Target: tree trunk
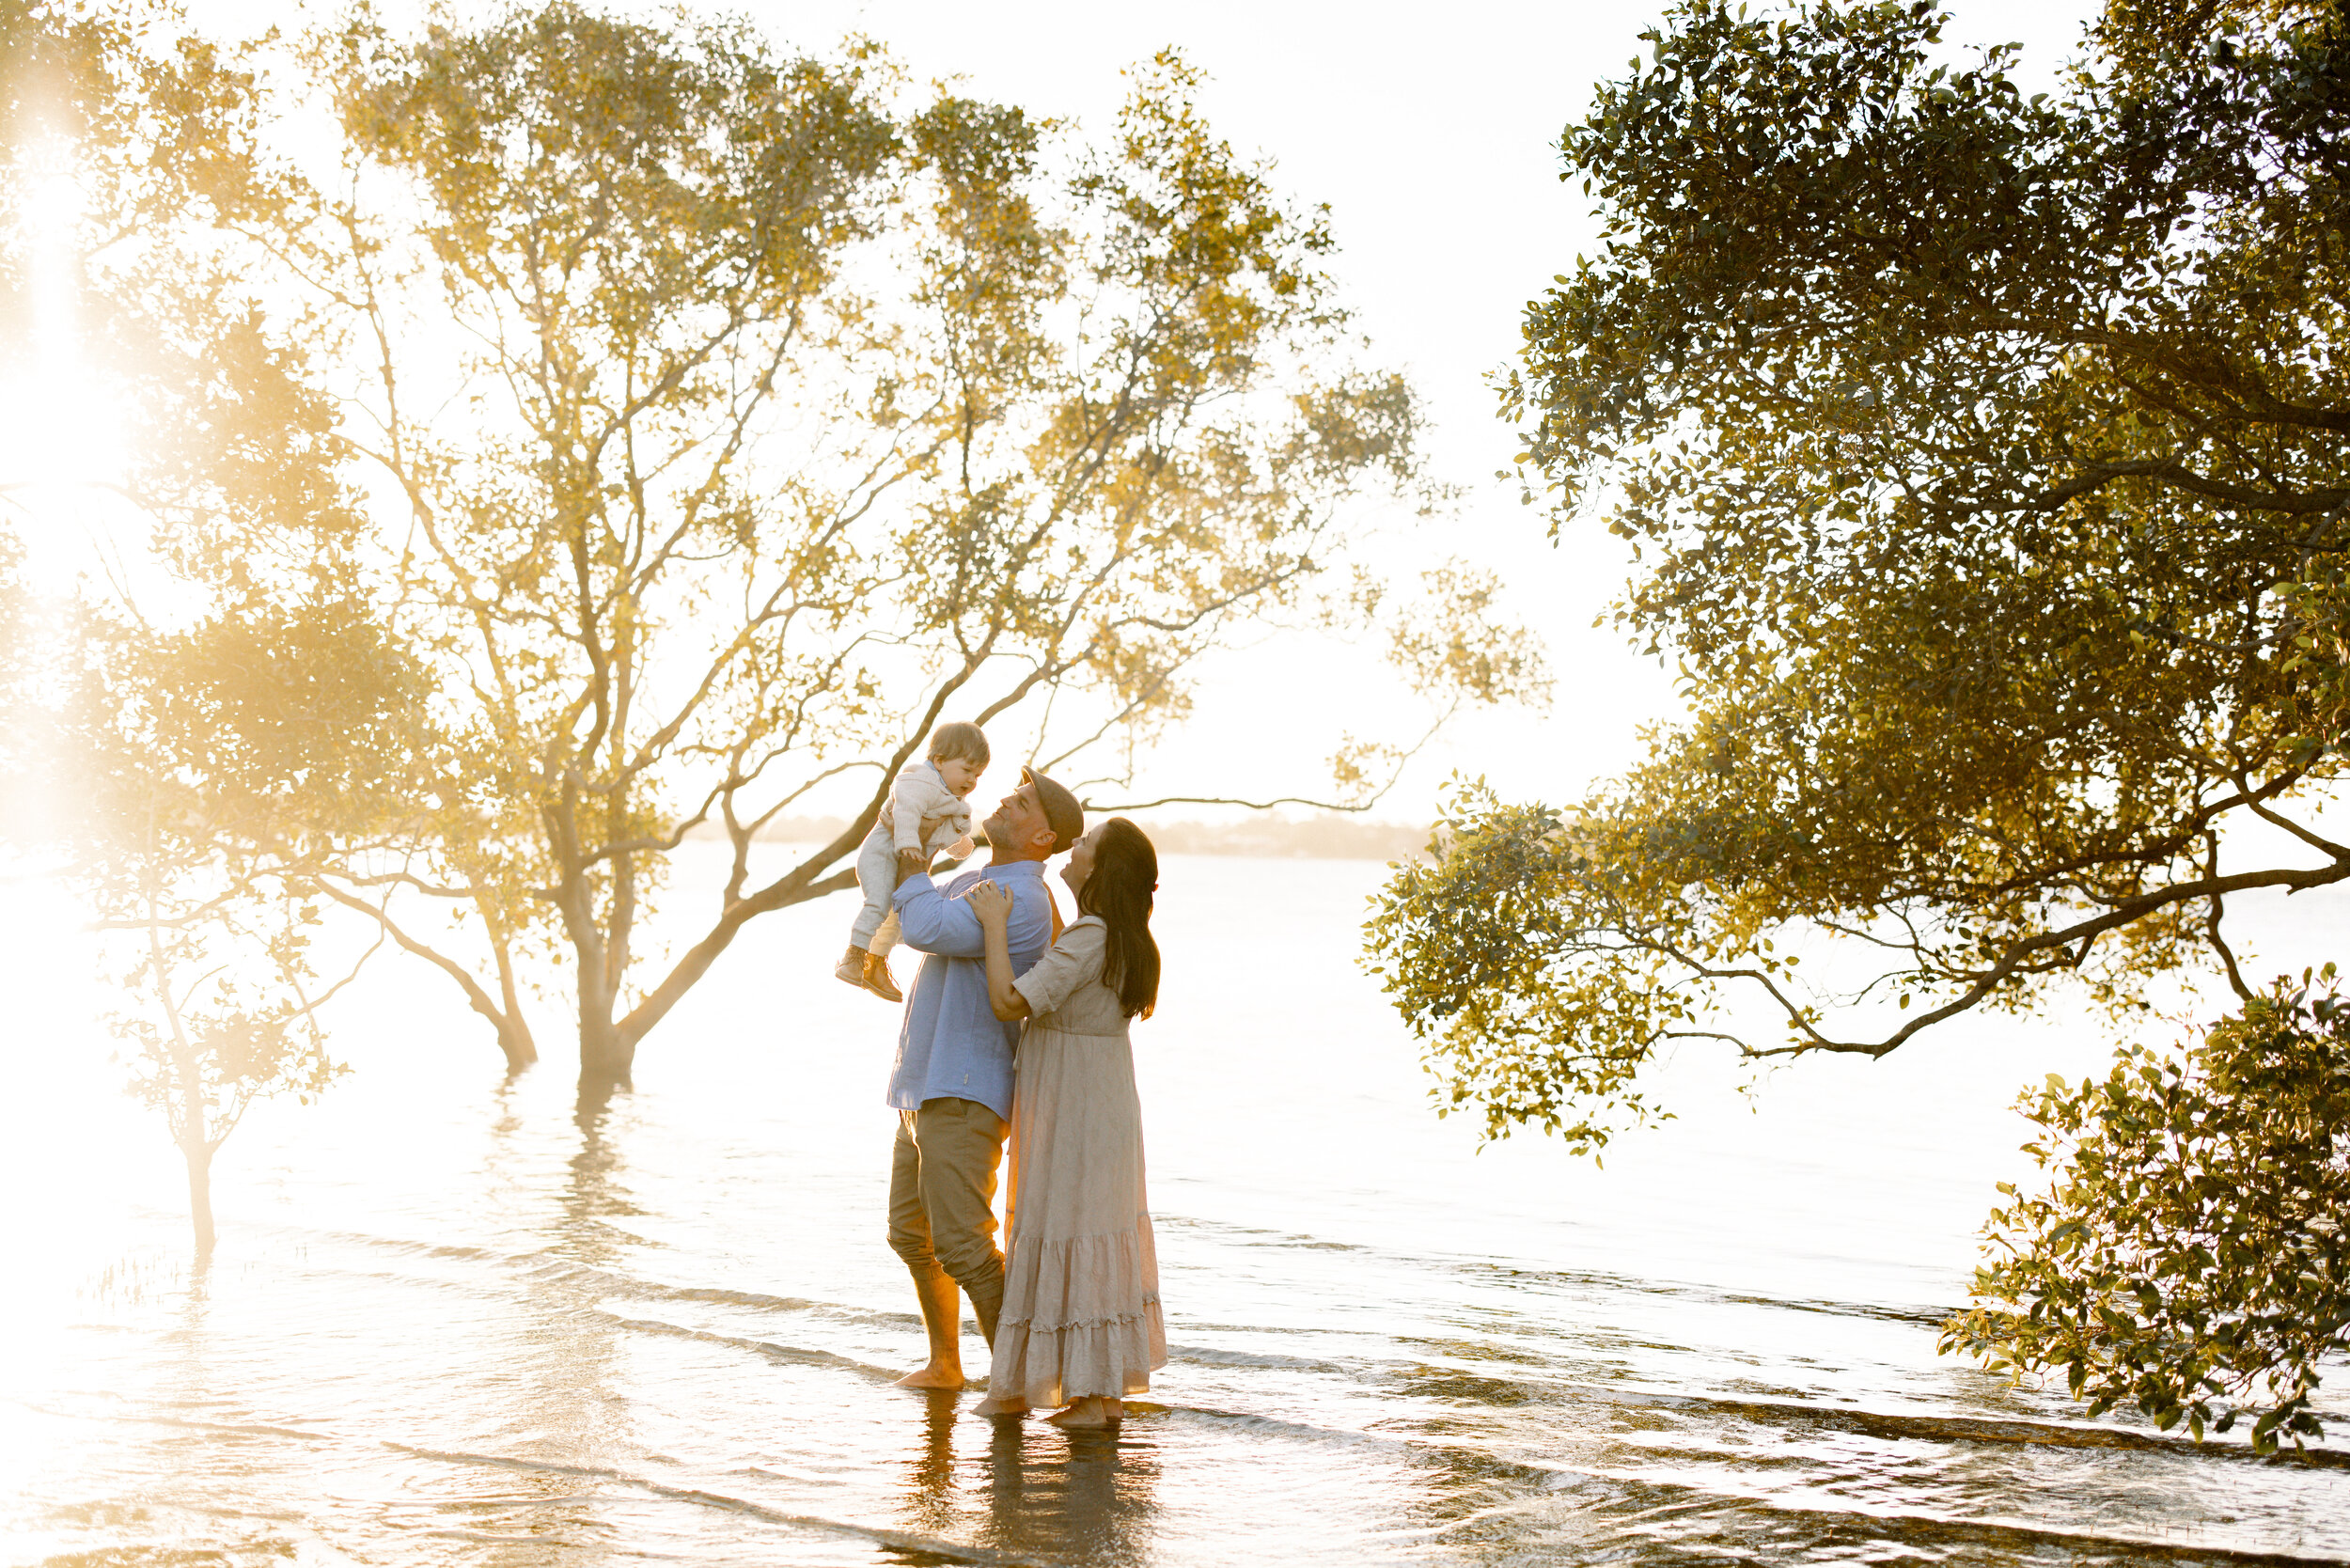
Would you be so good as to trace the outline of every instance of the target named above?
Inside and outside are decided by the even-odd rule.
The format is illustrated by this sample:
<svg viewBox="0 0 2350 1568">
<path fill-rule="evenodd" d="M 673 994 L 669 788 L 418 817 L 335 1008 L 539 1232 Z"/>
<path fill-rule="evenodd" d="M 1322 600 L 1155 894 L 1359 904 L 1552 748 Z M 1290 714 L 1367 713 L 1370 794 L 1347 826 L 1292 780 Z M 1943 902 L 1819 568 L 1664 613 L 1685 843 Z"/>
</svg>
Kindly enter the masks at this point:
<svg viewBox="0 0 2350 1568">
<path fill-rule="evenodd" d="M 491 921 L 489 933 L 497 965 L 503 1006 L 490 996 L 465 966 L 424 943 L 390 919 L 386 911 L 321 878 L 310 885 L 328 898 L 376 921 L 402 949 L 432 964 L 460 986 L 474 1012 L 491 1024 L 507 1064 L 509 1078 L 539 1060 L 534 1040 L 522 1009 L 509 944 L 503 930 Z"/>
<path fill-rule="evenodd" d="M 216 1236 L 210 1189 L 210 1167 L 215 1150 L 199 1137 L 182 1139 L 180 1145 L 187 1169 L 190 1199 L 190 1212 L 194 1231 L 196 1262 L 201 1262 L 209 1259 L 214 1247 Z"/>
<path fill-rule="evenodd" d="M 579 1084 L 582 1094 L 602 1093 L 631 1087 L 634 1043 L 607 1015 L 596 1017 L 588 999 L 583 997 L 580 1021 L 580 1043 L 581 1063 Z"/>
<path fill-rule="evenodd" d="M 539 1057 L 531 1032 L 518 1012 L 509 1012 L 495 1021 L 498 1043 L 505 1057 L 509 1078 L 515 1076 L 538 1061 Z"/>
<path fill-rule="evenodd" d="M 524 1014 L 509 943 L 503 929 L 494 924 L 490 929 L 501 992 L 502 1009 L 494 1017 L 498 1042 L 506 1059 L 509 1080 L 539 1060 L 534 1038 Z"/>
</svg>

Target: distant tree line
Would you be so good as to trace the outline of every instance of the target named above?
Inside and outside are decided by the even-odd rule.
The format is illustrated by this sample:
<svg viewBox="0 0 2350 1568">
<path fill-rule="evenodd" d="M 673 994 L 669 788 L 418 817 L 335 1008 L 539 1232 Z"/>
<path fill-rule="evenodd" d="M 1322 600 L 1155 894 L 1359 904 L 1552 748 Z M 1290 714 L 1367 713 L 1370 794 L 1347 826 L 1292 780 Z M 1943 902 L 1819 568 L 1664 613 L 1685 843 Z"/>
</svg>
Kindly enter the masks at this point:
<svg viewBox="0 0 2350 1568">
<path fill-rule="evenodd" d="M 1269 857 L 1404 860 L 1428 850 L 1431 830 L 1425 825 L 1330 812 L 1301 818 L 1264 813 L 1221 822 L 1148 819 L 1145 825 L 1161 854 Z M 777 843 L 803 844 L 827 842 L 846 828 L 849 820 L 838 817 L 788 817 L 772 820 L 759 836 Z"/>
</svg>

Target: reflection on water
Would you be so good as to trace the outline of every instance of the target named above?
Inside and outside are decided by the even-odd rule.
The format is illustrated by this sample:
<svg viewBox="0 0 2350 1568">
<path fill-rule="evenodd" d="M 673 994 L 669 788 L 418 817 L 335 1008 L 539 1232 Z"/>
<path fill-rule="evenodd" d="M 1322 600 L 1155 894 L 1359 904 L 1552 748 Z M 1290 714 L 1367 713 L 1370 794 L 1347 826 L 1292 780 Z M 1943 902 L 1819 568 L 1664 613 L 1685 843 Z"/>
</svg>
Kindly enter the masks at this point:
<svg viewBox="0 0 2350 1568">
<path fill-rule="evenodd" d="M 2350 1454 L 2272 1461 L 2105 1420 L 1934 1355 L 1934 1324 L 1961 1293 L 1992 1182 L 2015 1170 L 2005 1101 L 2024 1078 L 2094 1066 L 2097 1046 L 2076 1029 L 1983 1025 L 1883 1064 L 1825 1063 L 1783 1075 L 1747 1110 L 1695 1058 L 1679 1065 L 1686 1121 L 1620 1143 L 1603 1172 L 1535 1142 L 1489 1149 L 1427 1113 L 1409 1049 L 1352 963 L 1351 927 L 1376 867 L 1168 860 L 1160 918 L 1171 965 L 1162 1012 L 1137 1035 L 1174 1361 L 1117 1435 L 973 1419 L 971 1401 L 890 1388 L 922 1340 L 904 1275 L 882 1239 L 891 1115 L 879 1105 L 892 1015 L 825 976 L 829 908 L 776 917 L 643 1050 L 634 1091 L 583 1107 L 554 1067 L 502 1085 L 495 1052 L 418 977 L 388 969 L 338 1040 L 361 1070 L 316 1110 L 267 1107 L 221 1156 L 222 1249 L 205 1273 L 186 1266 L 168 1143 L 118 1099 L 70 996 L 39 1034 L 78 1046 L 15 1057 L 0 1176 L 30 1201 L 9 1240 L 8 1356 L 0 1361 L 0 1525 L 12 1564 L 533 1563 L 650 1558 L 717 1563 L 1450 1564 L 1841 1560 L 2019 1563 L 2350 1560 Z M 16 961 L 53 975 L 74 962 L 33 910 Z M 1265 908 L 1280 910 L 1281 965 L 1261 962 Z M 2309 942 L 2342 935 L 2303 901 L 2295 913 Z"/>
</svg>

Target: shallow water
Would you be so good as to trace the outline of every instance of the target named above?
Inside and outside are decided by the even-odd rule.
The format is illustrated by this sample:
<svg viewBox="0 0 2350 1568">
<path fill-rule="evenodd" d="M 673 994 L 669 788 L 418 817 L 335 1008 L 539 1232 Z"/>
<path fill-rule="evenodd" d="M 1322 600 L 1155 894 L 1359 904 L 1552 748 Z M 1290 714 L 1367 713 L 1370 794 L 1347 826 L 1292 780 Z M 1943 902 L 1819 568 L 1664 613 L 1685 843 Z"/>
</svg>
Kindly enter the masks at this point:
<svg viewBox="0 0 2350 1568">
<path fill-rule="evenodd" d="M 1173 1360 L 1116 1437 L 978 1420 L 962 1402 L 889 1388 L 921 1350 L 910 1290 L 881 1232 L 891 1114 L 880 1105 L 895 1015 L 827 978 L 847 908 L 830 903 L 765 919 L 641 1052 L 637 1090 L 582 1121 L 559 1060 L 501 1088 L 494 1051 L 419 971 L 387 965 L 365 982 L 337 1038 L 358 1070 L 317 1107 L 264 1106 L 220 1157 L 220 1254 L 190 1273 L 173 1154 L 148 1117 L 115 1095 L 63 908 L 21 886 L 11 905 L 18 1019 L 0 1169 L 14 1195 L 0 1394 L 0 1531 L 10 1562 L 718 1563 L 1465 1563 L 1829 1560 L 2036 1563 L 2350 1560 L 2350 1451 L 2264 1462 L 2228 1441 L 2196 1447 L 1935 1356 L 1935 1323 L 1961 1299 L 1993 1182 L 2017 1173 L 2022 1125 L 2003 1109 L 2027 1077 L 2095 1069 L 2103 1047 L 2083 1023 L 1973 1022 L 1886 1060 L 1805 1063 L 1739 1100 L 1718 1062 L 1695 1054 L 1673 1072 L 1680 1122 L 1620 1140 L 1602 1170 L 1533 1138 L 1478 1151 L 1473 1128 L 1432 1115 L 1410 1043 L 1355 964 L 1355 923 L 1376 865 L 1171 859 L 1161 881 L 1167 996 L 1136 1037 Z M 2327 956 L 2350 922 L 2311 902 L 2264 911 L 2272 969 Z"/>
</svg>

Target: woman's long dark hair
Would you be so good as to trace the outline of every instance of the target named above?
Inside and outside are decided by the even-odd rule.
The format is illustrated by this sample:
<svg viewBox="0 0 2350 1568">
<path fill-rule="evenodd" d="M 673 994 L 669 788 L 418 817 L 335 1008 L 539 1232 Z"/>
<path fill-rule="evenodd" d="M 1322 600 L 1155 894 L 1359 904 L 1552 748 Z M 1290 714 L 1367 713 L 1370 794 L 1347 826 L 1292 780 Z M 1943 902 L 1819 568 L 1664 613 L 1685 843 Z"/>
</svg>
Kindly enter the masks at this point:
<svg viewBox="0 0 2350 1568">
<path fill-rule="evenodd" d="M 1108 930 L 1103 982 L 1119 994 L 1124 1014 L 1130 1018 L 1150 1016 L 1155 1006 L 1161 969 L 1160 952 L 1149 928 L 1158 876 L 1155 850 L 1147 836 L 1128 819 L 1113 818 L 1104 823 L 1096 835 L 1091 870 L 1075 898 L 1080 914 L 1100 916 Z"/>
</svg>

